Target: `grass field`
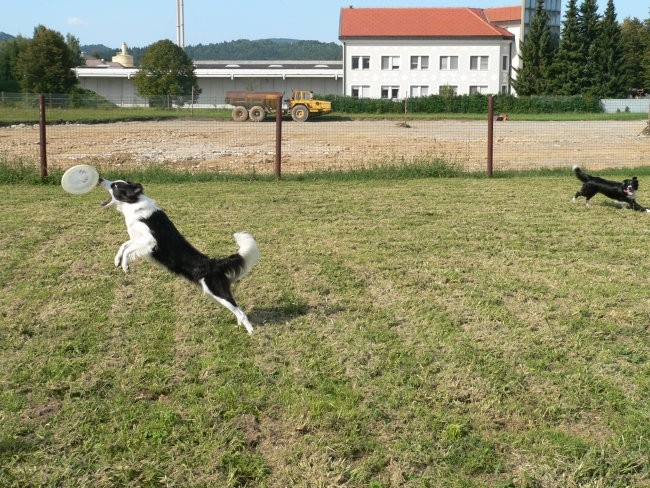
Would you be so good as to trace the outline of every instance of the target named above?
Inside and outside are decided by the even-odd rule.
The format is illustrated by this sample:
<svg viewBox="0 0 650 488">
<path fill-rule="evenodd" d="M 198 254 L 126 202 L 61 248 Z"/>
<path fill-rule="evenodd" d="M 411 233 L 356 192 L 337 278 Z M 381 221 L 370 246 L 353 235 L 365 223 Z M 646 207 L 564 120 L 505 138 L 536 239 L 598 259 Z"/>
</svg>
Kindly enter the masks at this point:
<svg viewBox="0 0 650 488">
<path fill-rule="evenodd" d="M 49 124 L 66 123 L 107 123 L 121 121 L 137 121 L 179 119 L 202 119 L 231 120 L 231 111 L 226 109 L 193 109 L 189 107 L 177 109 L 166 109 L 139 107 L 132 108 L 46 108 L 46 119 Z M 624 112 L 612 114 L 598 113 L 568 112 L 564 113 L 528 113 L 508 114 L 511 120 L 528 121 L 573 121 L 596 120 L 646 120 L 647 114 L 641 113 L 628 113 Z M 0 105 L 0 127 L 22 123 L 29 124 L 38 123 L 39 117 L 38 107 L 29 108 L 6 105 Z M 410 120 L 462 119 L 477 120 L 486 120 L 486 113 L 408 113 L 406 117 Z M 403 120 L 406 114 L 392 113 L 373 114 L 337 112 L 320 117 L 325 120 L 378 119 L 386 119 Z M 271 114 L 267 119 L 274 119 Z M 285 120 L 292 120 L 288 115 Z"/>
<path fill-rule="evenodd" d="M 589 209 L 570 201 L 579 184 L 568 171 L 566 175 L 482 179 L 470 177 L 401 179 L 148 183 L 145 176 L 140 180 L 196 247 L 214 256 L 233 252 L 232 232 L 248 229 L 257 237 L 263 258 L 234 293 L 257 330 L 249 337 L 230 313 L 206 299 L 193 287 L 148 262 L 134 262 L 130 275 L 112 267 L 113 255 L 126 236 L 122 219 L 114 210 L 97 207 L 106 195 L 98 189 L 84 196 L 68 196 L 58 186 L 15 184 L 1 186 L 0 307 L 0 486 L 347 487 L 604 487 L 650 486 L 650 301 L 648 297 L 650 215 L 615 208 L 597 196 Z M 643 182 L 639 202 L 650 204 L 650 194 Z"/>
</svg>

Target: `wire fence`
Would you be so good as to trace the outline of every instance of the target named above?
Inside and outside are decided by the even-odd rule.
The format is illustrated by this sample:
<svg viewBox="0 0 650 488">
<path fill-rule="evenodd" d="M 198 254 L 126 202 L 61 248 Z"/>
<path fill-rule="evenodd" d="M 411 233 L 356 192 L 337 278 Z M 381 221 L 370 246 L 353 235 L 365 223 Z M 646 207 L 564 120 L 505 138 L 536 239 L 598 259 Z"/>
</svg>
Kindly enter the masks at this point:
<svg viewBox="0 0 650 488">
<path fill-rule="evenodd" d="M 64 169 L 83 162 L 102 168 L 125 168 L 154 165 L 175 169 L 236 173 L 273 174 L 276 154 L 276 126 L 273 115 L 262 122 L 237 122 L 227 119 L 203 118 L 208 112 L 198 111 L 173 119 L 100 123 L 60 123 L 52 116 L 46 128 L 46 151 L 48 168 Z M 486 172 L 488 151 L 488 119 L 483 120 L 417 119 L 367 120 L 316 118 L 300 123 L 285 118 L 281 131 L 281 173 L 297 173 L 362 169 L 390 166 L 406 166 L 437 161 L 468 172 Z M 647 165 L 650 160 L 650 138 L 647 134 L 648 120 L 623 120 L 563 122 L 541 122 L 498 120 L 493 125 L 493 171 L 562 168 L 577 164 L 589 169 L 636 167 Z M 2 121 L 8 110 L 0 105 L 0 159 L 38 166 L 41 159 L 39 124 Z"/>
</svg>

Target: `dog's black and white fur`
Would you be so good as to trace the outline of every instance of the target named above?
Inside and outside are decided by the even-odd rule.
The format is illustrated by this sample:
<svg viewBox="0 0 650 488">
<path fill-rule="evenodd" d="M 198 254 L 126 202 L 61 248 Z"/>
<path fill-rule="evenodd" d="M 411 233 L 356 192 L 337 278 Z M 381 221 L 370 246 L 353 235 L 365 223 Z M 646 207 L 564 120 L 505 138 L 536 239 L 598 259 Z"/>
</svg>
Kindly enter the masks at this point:
<svg viewBox="0 0 650 488">
<path fill-rule="evenodd" d="M 243 232 L 234 233 L 234 238 L 239 247 L 238 252 L 227 257 L 212 259 L 195 249 L 180 233 L 165 213 L 157 206 L 155 201 L 144 195 L 142 185 L 121 180 L 111 181 L 100 178 L 99 185 L 109 192 L 111 197 L 101 205 L 105 207 L 114 205 L 124 216 L 129 239 L 121 245 L 114 259 L 115 267 L 121 267 L 127 273 L 131 261 L 141 257 L 151 258 L 170 271 L 180 275 L 192 282 L 200 285 L 205 294 L 235 314 L 239 324 L 244 326 L 250 335 L 253 328 L 244 312 L 240 309 L 232 295 L 231 284 L 244 277 L 258 260 L 260 255 L 256 241 L 250 234 Z"/>
<path fill-rule="evenodd" d="M 637 203 L 635 199 L 639 187 L 639 183 L 636 176 L 629 179 L 619 182 L 604 179 L 596 176 L 592 176 L 585 173 L 577 166 L 573 166 L 573 171 L 575 175 L 583 184 L 580 190 L 574 196 L 573 201 L 582 196 L 586 197 L 586 205 L 589 206 L 590 199 L 597 194 L 600 193 L 611 199 L 625 204 L 630 208 L 639 211 L 650 212 L 650 210 Z"/>
</svg>

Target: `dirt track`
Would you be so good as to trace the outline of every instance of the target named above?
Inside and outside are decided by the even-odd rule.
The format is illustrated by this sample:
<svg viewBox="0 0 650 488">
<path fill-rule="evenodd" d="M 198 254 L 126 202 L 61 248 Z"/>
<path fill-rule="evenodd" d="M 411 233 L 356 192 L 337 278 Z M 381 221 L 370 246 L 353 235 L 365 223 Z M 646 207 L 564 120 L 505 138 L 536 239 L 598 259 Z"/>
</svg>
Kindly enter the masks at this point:
<svg viewBox="0 0 650 488">
<path fill-rule="evenodd" d="M 178 168 L 267 172 L 273 170 L 275 151 L 275 126 L 274 122 L 251 123 L 179 120 L 175 121 L 118 123 L 95 125 L 70 124 L 47 127 L 48 161 L 50 167 L 64 168 L 86 161 L 101 167 L 149 164 L 168 164 Z M 362 167 L 374 164 L 410 162 L 415 158 L 435 156 L 469 169 L 480 170 L 486 167 L 487 149 L 487 121 L 407 121 L 407 128 L 398 121 L 352 121 L 334 122 L 317 120 L 305 123 L 285 122 L 282 126 L 282 167 L 284 171 Z M 555 122 L 494 122 L 494 153 L 495 169 L 524 169 L 540 167 L 562 167 L 576 163 L 591 169 L 640 166 L 650 164 L 650 137 L 641 135 L 647 121 Z M 38 130 L 31 126 L 0 127 L 0 155 L 6 154 L 10 160 L 19 159 L 35 163 L 39 161 Z"/>
</svg>

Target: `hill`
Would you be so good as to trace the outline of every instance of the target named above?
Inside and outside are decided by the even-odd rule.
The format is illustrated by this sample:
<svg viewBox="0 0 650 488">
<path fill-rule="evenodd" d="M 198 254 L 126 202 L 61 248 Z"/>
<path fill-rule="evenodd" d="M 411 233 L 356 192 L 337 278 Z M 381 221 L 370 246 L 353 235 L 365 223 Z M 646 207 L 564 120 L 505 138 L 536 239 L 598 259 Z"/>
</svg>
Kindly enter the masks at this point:
<svg viewBox="0 0 650 488">
<path fill-rule="evenodd" d="M 326 43 L 318 41 L 277 38 L 273 39 L 249 40 L 243 39 L 218 43 L 204 44 L 186 46 L 185 51 L 194 60 L 306 60 L 313 61 L 342 60 L 342 50 L 340 45 L 334 42 Z M 101 59 L 109 60 L 120 50 L 120 46 L 112 48 L 102 44 L 87 44 L 79 46 L 82 52 L 94 55 Z M 129 52 L 134 56 L 134 60 L 137 65 L 147 47 L 135 47 L 129 46 Z M 15 36 L 0 31 L 0 42 L 15 39 Z"/>
<path fill-rule="evenodd" d="M 311 41 L 284 39 L 270 39 L 252 40 L 242 39 L 238 40 L 206 45 L 201 44 L 186 47 L 186 51 L 190 57 L 196 60 L 230 59 L 235 60 L 276 60 L 280 59 L 301 60 L 340 60 L 342 56 L 342 48 L 336 43 L 325 43 L 317 41 Z"/>
<path fill-rule="evenodd" d="M 342 48 L 336 43 L 325 43 L 317 41 L 311 41 L 288 39 L 272 39 L 250 40 L 241 39 L 226 42 L 186 46 L 185 51 L 194 60 L 276 60 L 280 59 L 291 60 L 342 60 Z M 92 54 L 97 54 L 99 58 L 109 60 L 120 48 L 111 48 L 101 44 L 99 45 L 81 45 L 81 51 Z M 129 47 L 129 51 L 134 57 L 134 62 L 138 63 L 146 47 Z"/>
</svg>

